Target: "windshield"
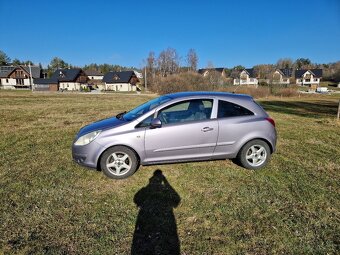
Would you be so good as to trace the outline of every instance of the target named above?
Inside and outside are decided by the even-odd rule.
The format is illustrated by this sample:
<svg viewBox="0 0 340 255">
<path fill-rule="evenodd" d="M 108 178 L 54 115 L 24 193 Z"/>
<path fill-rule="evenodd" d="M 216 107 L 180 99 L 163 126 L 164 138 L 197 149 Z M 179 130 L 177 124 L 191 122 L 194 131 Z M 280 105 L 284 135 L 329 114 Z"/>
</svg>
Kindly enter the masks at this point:
<svg viewBox="0 0 340 255">
<path fill-rule="evenodd" d="M 131 121 L 139 117 L 158 106 L 172 99 L 172 98 L 165 96 L 161 96 L 161 97 L 151 100 L 137 107 L 123 115 L 123 118 L 128 121 Z"/>
</svg>

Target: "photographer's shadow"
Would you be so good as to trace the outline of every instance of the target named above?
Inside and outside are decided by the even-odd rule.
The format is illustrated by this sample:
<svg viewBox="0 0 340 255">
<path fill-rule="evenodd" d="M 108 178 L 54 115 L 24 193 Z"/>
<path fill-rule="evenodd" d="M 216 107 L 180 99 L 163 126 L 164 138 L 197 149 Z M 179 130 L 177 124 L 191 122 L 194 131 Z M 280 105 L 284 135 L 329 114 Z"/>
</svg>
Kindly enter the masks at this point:
<svg viewBox="0 0 340 255">
<path fill-rule="evenodd" d="M 180 244 L 177 232 L 177 227 L 175 217 L 173 212 L 173 208 L 177 207 L 180 202 L 180 197 L 176 191 L 171 187 L 161 170 L 156 170 L 153 175 L 149 180 L 149 184 L 141 189 L 135 194 L 134 199 L 135 204 L 139 207 L 139 211 L 136 223 L 131 250 L 131 254 L 171 254 L 173 255 L 180 254 Z"/>
</svg>

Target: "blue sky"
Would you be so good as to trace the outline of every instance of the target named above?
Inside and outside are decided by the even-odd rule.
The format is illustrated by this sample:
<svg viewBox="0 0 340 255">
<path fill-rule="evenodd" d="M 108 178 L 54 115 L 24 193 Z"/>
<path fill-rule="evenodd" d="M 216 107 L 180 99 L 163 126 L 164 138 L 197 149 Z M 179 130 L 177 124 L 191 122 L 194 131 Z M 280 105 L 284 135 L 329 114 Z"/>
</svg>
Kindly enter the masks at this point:
<svg viewBox="0 0 340 255">
<path fill-rule="evenodd" d="M 199 57 L 199 67 L 205 67 L 211 61 L 215 67 L 232 67 L 239 64 L 249 67 L 262 63 L 275 63 L 280 58 L 310 58 L 312 62 L 321 63 L 340 61 L 340 0 L 318 0 L 252 1 L 248 0 L 238 1 L 201 0 L 191 1 L 180 0 L 164 1 L 106 1 L 102 0 L 92 1 L 68 0 L 48 1 L 0 0 L 0 49 L 13 59 L 28 60 L 47 65 L 53 57 L 57 56 L 69 63 L 79 66 L 95 62 L 141 67 L 149 52 L 153 50 L 156 54 L 169 47 L 175 48 L 184 59 L 190 47 L 195 49 Z"/>
</svg>

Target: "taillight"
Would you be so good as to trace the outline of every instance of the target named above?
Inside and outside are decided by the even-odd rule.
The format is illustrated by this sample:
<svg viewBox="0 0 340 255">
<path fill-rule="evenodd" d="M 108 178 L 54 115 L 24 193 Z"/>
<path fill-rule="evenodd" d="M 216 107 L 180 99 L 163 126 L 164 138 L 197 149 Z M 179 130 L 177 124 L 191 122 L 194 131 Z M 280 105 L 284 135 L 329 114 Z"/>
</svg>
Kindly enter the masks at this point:
<svg viewBox="0 0 340 255">
<path fill-rule="evenodd" d="M 268 117 L 269 118 L 264 118 L 269 122 L 275 127 L 275 122 L 272 118 Z"/>
</svg>

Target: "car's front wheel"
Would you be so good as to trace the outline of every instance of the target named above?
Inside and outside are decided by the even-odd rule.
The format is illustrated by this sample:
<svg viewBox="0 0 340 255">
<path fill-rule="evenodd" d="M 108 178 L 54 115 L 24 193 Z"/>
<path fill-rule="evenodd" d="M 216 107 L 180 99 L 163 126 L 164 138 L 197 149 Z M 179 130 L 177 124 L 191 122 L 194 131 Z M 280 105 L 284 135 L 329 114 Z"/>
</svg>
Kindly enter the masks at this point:
<svg viewBox="0 0 340 255">
<path fill-rule="evenodd" d="M 100 160 L 100 165 L 101 169 L 106 176 L 113 179 L 122 179 L 126 178 L 130 176 L 138 169 L 139 165 L 138 159 L 134 151 L 124 146 L 114 146 L 105 151 Z"/>
<path fill-rule="evenodd" d="M 271 153 L 270 149 L 268 145 L 265 141 L 257 139 L 250 141 L 246 144 L 243 146 L 238 155 L 237 158 L 240 164 L 244 167 L 248 169 L 253 169 L 255 170 L 263 167 L 267 164 L 270 159 Z"/>
</svg>

